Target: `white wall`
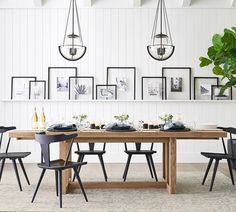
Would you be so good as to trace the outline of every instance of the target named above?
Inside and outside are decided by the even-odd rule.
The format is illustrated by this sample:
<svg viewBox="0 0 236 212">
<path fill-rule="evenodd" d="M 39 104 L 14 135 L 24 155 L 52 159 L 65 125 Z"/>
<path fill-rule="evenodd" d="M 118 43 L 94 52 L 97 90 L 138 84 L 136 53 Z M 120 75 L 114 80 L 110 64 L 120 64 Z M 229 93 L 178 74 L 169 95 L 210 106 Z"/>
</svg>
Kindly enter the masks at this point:
<svg viewBox="0 0 236 212">
<path fill-rule="evenodd" d="M 236 13 L 234 9 L 169 9 L 173 39 L 176 46 L 176 50 L 172 58 L 165 62 L 157 62 L 148 56 L 146 48 L 150 38 L 155 10 L 151 9 L 97 9 L 89 8 L 79 10 L 81 17 L 81 25 L 84 42 L 88 49 L 84 58 L 77 62 L 67 62 L 59 55 L 57 46 L 62 43 L 66 16 L 66 9 L 0 9 L 0 45 L 1 99 L 10 99 L 10 76 L 15 75 L 34 75 L 41 79 L 47 79 L 47 66 L 78 66 L 79 75 L 95 75 L 95 83 L 105 83 L 106 66 L 137 66 L 137 95 L 140 100 L 140 79 L 142 75 L 152 75 L 161 76 L 161 66 L 192 66 L 194 76 L 211 76 L 210 69 L 200 69 L 198 59 L 200 55 L 206 54 L 206 50 L 210 43 L 211 35 L 217 32 L 221 34 L 225 27 L 235 26 Z M 55 119 L 62 113 L 68 121 L 74 113 L 87 113 L 90 120 L 102 120 L 109 121 L 113 115 L 124 112 L 129 113 L 132 120 L 137 121 L 141 119 L 146 120 L 155 120 L 160 112 L 181 113 L 190 123 L 194 121 L 201 122 L 215 122 L 221 125 L 236 125 L 234 114 L 235 102 L 161 102 L 115 102 L 109 103 L 97 102 L 19 102 L 4 101 L 0 103 L 0 125 L 15 125 L 19 128 L 31 128 L 31 115 L 35 105 L 39 110 L 42 104 L 45 108 L 48 119 Z M 203 141 L 180 141 L 178 145 L 178 162 L 199 162 L 204 160 L 198 153 L 203 150 L 221 150 L 221 142 Z M 108 145 L 106 158 L 106 162 L 120 162 L 126 160 L 123 151 L 123 145 Z M 33 155 L 27 160 L 34 163 L 39 157 L 39 146 L 29 141 L 15 142 L 11 149 L 17 149 L 31 151 Z M 162 159 L 160 154 L 157 159 Z"/>
</svg>

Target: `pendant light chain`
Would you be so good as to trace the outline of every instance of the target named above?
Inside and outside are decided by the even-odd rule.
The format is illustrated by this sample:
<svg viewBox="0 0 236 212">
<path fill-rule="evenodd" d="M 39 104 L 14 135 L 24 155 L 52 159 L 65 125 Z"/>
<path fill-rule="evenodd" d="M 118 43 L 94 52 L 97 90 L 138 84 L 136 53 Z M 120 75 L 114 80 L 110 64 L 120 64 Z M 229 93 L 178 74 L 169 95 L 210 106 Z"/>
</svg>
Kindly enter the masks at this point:
<svg viewBox="0 0 236 212">
<path fill-rule="evenodd" d="M 63 41 L 63 45 L 65 45 L 66 35 L 69 21 L 70 13 L 71 12 L 72 0 L 70 2 L 69 11 L 67 17 L 66 25 L 64 37 Z"/>
<path fill-rule="evenodd" d="M 82 33 L 81 35 L 81 30 L 79 18 L 77 4 L 75 0 L 75 2 L 76 8 L 75 6 L 76 10 L 76 14 L 78 26 L 78 30 L 80 37 L 81 43 L 83 46 Z"/>
<path fill-rule="evenodd" d="M 170 28 L 168 19 L 167 12 L 165 4 L 165 1 L 164 3 L 164 7 L 166 19 L 167 28 L 166 28 L 168 31 L 170 39 L 170 43 L 172 44 L 172 38 Z"/>
</svg>

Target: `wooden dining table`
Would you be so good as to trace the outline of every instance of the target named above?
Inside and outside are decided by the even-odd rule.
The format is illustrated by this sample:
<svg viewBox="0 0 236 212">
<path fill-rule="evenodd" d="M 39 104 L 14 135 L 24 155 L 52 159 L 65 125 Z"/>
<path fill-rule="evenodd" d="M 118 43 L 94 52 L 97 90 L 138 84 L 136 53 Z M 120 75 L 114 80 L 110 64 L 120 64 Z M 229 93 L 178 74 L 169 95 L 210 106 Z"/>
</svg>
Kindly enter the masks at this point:
<svg viewBox="0 0 236 212">
<path fill-rule="evenodd" d="M 158 182 L 144 181 L 129 181 L 123 182 L 122 180 L 118 181 L 98 182 L 84 182 L 84 187 L 87 188 L 166 188 L 170 194 L 176 194 L 176 183 L 177 173 L 176 164 L 177 151 L 176 147 L 178 139 L 193 140 L 219 140 L 219 138 L 227 136 L 227 133 L 221 130 L 216 129 L 214 130 L 194 130 L 182 132 L 171 132 L 156 130 L 148 130 L 129 132 L 110 132 L 103 130 L 84 130 L 75 132 L 47 132 L 47 134 L 63 134 L 77 133 L 78 135 L 74 142 L 85 143 L 127 143 L 132 142 L 151 143 L 149 142 L 158 143 L 162 143 L 162 153 L 163 159 L 162 157 L 163 180 L 159 180 Z M 43 130 L 21 130 L 17 129 L 9 132 L 9 137 L 14 138 L 18 140 L 34 140 L 36 132 Z M 73 189 L 79 187 L 78 183 L 72 182 L 71 177 L 71 170 L 64 170 L 62 177 L 62 189 L 64 194 L 69 192 Z M 65 141 L 60 143 L 59 152 L 59 158 L 65 160 L 69 151 L 70 143 L 72 141 Z M 69 153 L 69 154 L 71 159 L 71 153 Z"/>
</svg>

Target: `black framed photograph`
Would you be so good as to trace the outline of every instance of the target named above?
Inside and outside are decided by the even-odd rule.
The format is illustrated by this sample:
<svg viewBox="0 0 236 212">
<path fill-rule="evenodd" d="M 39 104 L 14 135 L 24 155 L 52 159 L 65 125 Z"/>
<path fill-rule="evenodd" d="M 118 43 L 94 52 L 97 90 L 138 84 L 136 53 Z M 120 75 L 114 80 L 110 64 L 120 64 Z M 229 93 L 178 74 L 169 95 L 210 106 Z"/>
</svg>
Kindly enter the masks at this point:
<svg viewBox="0 0 236 212">
<path fill-rule="evenodd" d="M 113 84 L 117 85 L 117 96 L 118 100 L 135 100 L 136 98 L 136 67 L 107 67 L 107 84 Z"/>
<path fill-rule="evenodd" d="M 144 76 L 141 79 L 141 99 L 144 100 L 164 100 L 166 95 L 166 77 L 145 76 Z"/>
<path fill-rule="evenodd" d="M 77 77 L 77 67 L 49 67 L 48 70 L 48 99 L 59 99 L 57 100 L 64 99 L 68 99 L 69 93 L 69 77 Z"/>
<path fill-rule="evenodd" d="M 166 77 L 166 86 L 165 99 L 170 100 L 191 100 L 191 67 L 163 67 L 162 70 L 162 77 Z"/>
<path fill-rule="evenodd" d="M 18 100 L 25 100 L 29 99 L 29 81 L 36 81 L 37 78 L 34 76 L 12 76 L 11 79 L 11 99 Z"/>
<path fill-rule="evenodd" d="M 69 99 L 78 100 L 93 100 L 94 98 L 94 77 L 90 76 L 79 76 L 75 77 L 69 77 Z"/>
<path fill-rule="evenodd" d="M 46 80 L 34 80 L 36 81 L 30 80 L 29 83 L 29 99 L 39 100 L 46 99 Z"/>
<path fill-rule="evenodd" d="M 232 95 L 233 97 L 232 90 L 233 90 L 232 87 L 228 88 L 224 91 L 223 95 L 220 95 L 220 91 L 223 86 L 224 85 L 212 85 L 211 88 L 211 100 L 232 100 Z"/>
<path fill-rule="evenodd" d="M 219 78 L 217 77 L 194 77 L 194 100 L 211 100 L 212 92 L 212 85 L 219 85 Z"/>
<path fill-rule="evenodd" d="M 104 84 L 98 84 L 100 85 L 96 85 L 96 99 L 99 100 L 117 100 L 117 85 L 115 84 L 108 84 L 110 85 Z"/>
</svg>

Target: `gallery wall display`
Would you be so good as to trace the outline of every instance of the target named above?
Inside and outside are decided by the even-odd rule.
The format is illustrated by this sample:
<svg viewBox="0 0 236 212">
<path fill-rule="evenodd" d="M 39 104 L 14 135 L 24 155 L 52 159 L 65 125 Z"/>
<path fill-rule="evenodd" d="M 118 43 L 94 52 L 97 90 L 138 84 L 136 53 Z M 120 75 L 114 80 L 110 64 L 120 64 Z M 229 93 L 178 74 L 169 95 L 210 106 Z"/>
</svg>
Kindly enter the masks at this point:
<svg viewBox="0 0 236 212">
<path fill-rule="evenodd" d="M 68 99 L 69 95 L 69 77 L 77 77 L 77 68 L 75 67 L 49 67 L 48 70 L 48 99 L 59 99 L 57 100 L 64 99 Z"/>
<path fill-rule="evenodd" d="M 194 77 L 194 100 L 211 100 L 212 92 L 212 85 L 219 85 L 219 78 L 217 77 Z"/>
<path fill-rule="evenodd" d="M 164 100 L 166 96 L 166 77 L 147 76 L 143 76 L 141 79 L 141 99 L 144 100 Z"/>
<path fill-rule="evenodd" d="M 36 77 L 34 76 L 12 76 L 11 79 L 11 99 L 18 100 L 25 100 L 29 99 L 29 89 L 30 81 L 36 81 Z"/>
<path fill-rule="evenodd" d="M 107 67 L 107 77 L 106 84 L 113 84 L 117 85 L 117 96 L 118 100 L 135 100 L 136 98 L 136 67 Z"/>
<path fill-rule="evenodd" d="M 94 77 L 90 76 L 79 76 L 75 77 L 69 77 L 69 99 L 76 100 L 93 100 L 94 98 Z"/>
<path fill-rule="evenodd" d="M 46 80 L 34 80 L 36 81 L 30 80 L 29 83 L 29 99 L 40 100 L 46 99 Z"/>
<path fill-rule="evenodd" d="M 115 84 L 99 84 L 97 85 L 96 86 L 96 99 L 99 100 L 117 100 L 117 85 Z"/>
<path fill-rule="evenodd" d="M 224 92 L 223 95 L 220 95 L 220 91 L 223 86 L 221 85 L 211 85 L 211 100 L 232 100 L 233 93 L 232 95 L 233 90 L 231 86 L 231 88 L 227 88 Z"/>
<path fill-rule="evenodd" d="M 165 99 L 170 100 L 191 100 L 191 68 L 189 67 L 163 67 L 162 70 L 162 77 L 166 77 L 166 94 Z"/>
</svg>

